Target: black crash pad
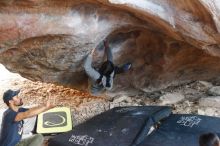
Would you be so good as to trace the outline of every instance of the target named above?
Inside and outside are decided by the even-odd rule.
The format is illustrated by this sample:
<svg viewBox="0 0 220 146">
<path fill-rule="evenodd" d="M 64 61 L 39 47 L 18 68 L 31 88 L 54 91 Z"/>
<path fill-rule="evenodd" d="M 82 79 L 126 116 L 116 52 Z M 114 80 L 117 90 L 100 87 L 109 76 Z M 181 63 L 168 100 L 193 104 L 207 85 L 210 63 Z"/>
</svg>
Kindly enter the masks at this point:
<svg viewBox="0 0 220 146">
<path fill-rule="evenodd" d="M 160 106 L 143 106 L 135 107 L 120 107 L 114 108 L 97 116 L 96 116 L 89 120 L 73 128 L 75 130 L 62 134 L 58 135 L 53 138 L 49 140 L 49 146 L 129 146 L 134 144 L 138 144 L 139 142 L 143 140 L 148 133 L 151 127 L 159 121 L 167 117 L 172 113 L 170 107 Z"/>
<path fill-rule="evenodd" d="M 188 114 L 184 114 L 176 115 L 178 114 L 173 114 L 163 121 L 160 127 L 148 136 L 145 139 L 142 143 L 137 146 L 199 146 L 199 137 L 200 135 L 205 133 L 212 132 L 218 134 L 220 137 L 220 118 L 207 116 L 197 115 Z"/>
</svg>

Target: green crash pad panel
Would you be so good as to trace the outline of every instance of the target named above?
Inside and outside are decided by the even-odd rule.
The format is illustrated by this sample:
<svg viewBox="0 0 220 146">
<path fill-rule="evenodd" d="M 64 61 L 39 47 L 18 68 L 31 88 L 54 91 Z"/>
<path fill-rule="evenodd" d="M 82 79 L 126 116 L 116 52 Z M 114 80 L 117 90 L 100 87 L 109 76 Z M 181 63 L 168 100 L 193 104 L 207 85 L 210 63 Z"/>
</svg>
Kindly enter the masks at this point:
<svg viewBox="0 0 220 146">
<path fill-rule="evenodd" d="M 72 126 L 71 113 L 70 108 L 64 107 L 56 107 L 38 115 L 37 128 L 37 133 L 46 134 L 50 134 L 66 132 L 72 130 Z"/>
</svg>

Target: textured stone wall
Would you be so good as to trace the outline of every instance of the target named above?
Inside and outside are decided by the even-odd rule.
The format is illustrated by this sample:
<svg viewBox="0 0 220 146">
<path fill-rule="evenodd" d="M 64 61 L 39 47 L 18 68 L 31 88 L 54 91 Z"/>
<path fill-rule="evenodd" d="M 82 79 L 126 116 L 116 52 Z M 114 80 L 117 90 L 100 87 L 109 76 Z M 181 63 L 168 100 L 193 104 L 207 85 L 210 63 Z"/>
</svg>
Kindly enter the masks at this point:
<svg viewBox="0 0 220 146">
<path fill-rule="evenodd" d="M 104 59 L 104 51 L 102 45 L 102 41 L 107 37 L 114 54 L 114 62 L 119 65 L 128 61 L 133 63 L 132 70 L 125 74 L 119 75 L 115 78 L 115 85 L 111 93 L 128 93 L 137 90 L 148 91 L 195 80 L 213 80 L 218 81 L 220 69 L 220 50 L 219 46 L 220 40 L 219 28 L 220 12 L 220 2 L 216 0 L 139 0 L 51 0 L 1 0 L 0 5 L 0 62 L 6 66 L 10 71 L 19 73 L 24 77 L 34 81 L 40 81 L 53 83 L 83 90 L 87 89 L 87 77 L 83 69 L 83 61 L 85 57 L 93 48 L 97 47 L 94 57 L 94 67 L 100 66 Z"/>
</svg>

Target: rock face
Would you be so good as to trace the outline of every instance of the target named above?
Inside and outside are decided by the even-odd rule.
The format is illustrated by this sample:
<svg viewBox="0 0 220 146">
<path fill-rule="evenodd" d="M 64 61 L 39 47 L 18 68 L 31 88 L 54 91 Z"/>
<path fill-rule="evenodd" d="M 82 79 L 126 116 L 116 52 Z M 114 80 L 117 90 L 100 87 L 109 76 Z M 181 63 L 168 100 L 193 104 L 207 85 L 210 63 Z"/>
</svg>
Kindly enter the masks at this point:
<svg viewBox="0 0 220 146">
<path fill-rule="evenodd" d="M 167 94 L 166 94 L 160 97 L 160 104 L 163 105 L 170 104 L 174 104 L 179 102 L 183 100 L 184 100 L 185 96 L 180 93 L 171 93 L 173 94 L 169 93 Z"/>
<path fill-rule="evenodd" d="M 220 108 L 220 104 L 219 106 L 220 100 L 220 96 L 213 96 L 215 97 L 209 96 L 211 97 L 202 98 L 199 100 L 199 104 L 200 106 L 209 107 Z"/>
<path fill-rule="evenodd" d="M 115 85 L 112 93 L 127 93 L 135 89 L 144 91 L 148 91 L 195 80 L 213 80 L 218 81 L 220 69 L 220 50 L 219 46 L 220 42 L 220 3 L 216 0 L 137 0 L 50 0 L 1 0 L 0 5 L 0 62 L 6 66 L 10 71 L 19 73 L 24 77 L 34 81 L 40 81 L 58 84 L 84 90 L 87 88 L 87 77 L 83 69 L 83 61 L 86 56 L 93 48 L 97 48 L 94 57 L 94 67 L 100 66 L 103 61 L 104 51 L 102 44 L 103 39 L 107 38 L 113 51 L 114 59 L 114 63 L 119 65 L 128 61 L 133 63 L 133 68 L 127 73 L 123 75 L 118 75 L 115 79 Z"/>
<path fill-rule="evenodd" d="M 208 94 L 214 96 L 220 96 L 220 86 L 216 86 L 214 87 L 213 87 L 208 90 Z"/>
</svg>

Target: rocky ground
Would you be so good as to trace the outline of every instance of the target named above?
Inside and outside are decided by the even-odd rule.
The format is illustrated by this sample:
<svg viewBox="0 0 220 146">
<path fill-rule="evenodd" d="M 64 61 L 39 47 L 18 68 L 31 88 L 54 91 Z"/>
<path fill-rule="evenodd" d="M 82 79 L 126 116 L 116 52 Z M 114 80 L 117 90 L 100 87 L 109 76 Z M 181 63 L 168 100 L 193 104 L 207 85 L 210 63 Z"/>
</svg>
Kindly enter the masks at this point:
<svg viewBox="0 0 220 146">
<path fill-rule="evenodd" d="M 140 93 L 134 96 L 127 96 L 121 95 L 113 98 L 101 97 L 95 97 L 91 96 L 87 93 L 84 93 L 76 90 L 50 84 L 38 82 L 34 82 L 27 80 L 23 78 L 18 75 L 11 74 L 11 76 L 7 78 L 1 79 L 0 86 L 0 97 L 6 89 L 21 89 L 20 95 L 23 99 L 26 106 L 32 106 L 42 104 L 47 100 L 52 100 L 50 101 L 60 106 L 66 106 L 71 108 L 73 114 L 74 126 L 82 122 L 91 117 L 114 107 L 121 106 L 127 106 L 134 105 L 132 106 L 155 105 L 169 105 L 173 107 L 174 113 L 189 113 L 205 115 L 214 116 L 220 116 L 220 86 L 213 85 L 212 83 L 203 81 L 196 81 L 186 84 L 175 86 L 169 87 L 165 89 L 153 92 L 147 93 Z M 1 99 L 0 104 L 0 108 L 7 108 Z"/>
</svg>

